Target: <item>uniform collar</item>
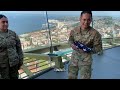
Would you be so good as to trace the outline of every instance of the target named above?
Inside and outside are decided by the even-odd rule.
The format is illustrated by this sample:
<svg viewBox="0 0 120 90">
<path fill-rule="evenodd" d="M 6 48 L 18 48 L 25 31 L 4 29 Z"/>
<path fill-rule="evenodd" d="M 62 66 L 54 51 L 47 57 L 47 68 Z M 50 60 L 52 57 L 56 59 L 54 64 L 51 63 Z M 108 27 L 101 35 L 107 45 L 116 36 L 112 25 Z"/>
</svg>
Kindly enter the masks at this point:
<svg viewBox="0 0 120 90">
<path fill-rule="evenodd" d="M 81 35 L 88 33 L 91 29 L 90 25 L 88 28 L 83 30 L 83 28 L 82 30 L 80 26 L 80 31 Z"/>
<path fill-rule="evenodd" d="M 83 30 L 83 28 L 82 30 L 80 26 L 80 30 L 83 32 L 86 32 L 91 29 L 90 25 L 88 28 Z"/>
<path fill-rule="evenodd" d="M 6 32 L 5 30 L 5 32 L 0 29 L 0 33 L 7 33 L 8 32 L 8 28 Z"/>
</svg>

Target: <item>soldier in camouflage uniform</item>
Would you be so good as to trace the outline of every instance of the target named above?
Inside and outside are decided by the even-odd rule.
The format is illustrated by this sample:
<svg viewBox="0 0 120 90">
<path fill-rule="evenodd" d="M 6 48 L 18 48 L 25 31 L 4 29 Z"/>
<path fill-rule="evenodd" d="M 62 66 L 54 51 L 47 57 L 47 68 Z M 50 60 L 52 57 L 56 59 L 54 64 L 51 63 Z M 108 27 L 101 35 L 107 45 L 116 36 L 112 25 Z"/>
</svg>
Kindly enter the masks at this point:
<svg viewBox="0 0 120 90">
<path fill-rule="evenodd" d="M 83 11 L 82 13 L 81 11 L 80 22 L 80 26 L 76 27 L 72 30 L 71 30 L 69 38 L 69 43 L 73 50 L 70 63 L 69 62 L 68 71 L 68 79 L 77 79 L 78 75 L 78 71 L 80 70 L 80 79 L 90 79 L 91 77 L 92 67 L 91 69 L 92 61 L 92 54 L 100 52 L 102 49 L 102 42 L 100 33 L 96 30 L 90 26 L 90 24 L 92 20 L 92 12 L 88 11 Z M 88 53 L 85 52 L 81 49 L 76 48 L 76 46 L 74 44 L 75 41 L 78 41 L 82 43 L 92 49 L 92 52 Z"/>
<path fill-rule="evenodd" d="M 0 15 L 0 78 L 3 79 L 18 79 L 19 74 L 18 71 L 23 63 L 23 52 L 22 52 L 20 40 L 18 36 L 15 32 L 8 29 L 8 20 L 6 16 L 2 15 Z"/>
</svg>

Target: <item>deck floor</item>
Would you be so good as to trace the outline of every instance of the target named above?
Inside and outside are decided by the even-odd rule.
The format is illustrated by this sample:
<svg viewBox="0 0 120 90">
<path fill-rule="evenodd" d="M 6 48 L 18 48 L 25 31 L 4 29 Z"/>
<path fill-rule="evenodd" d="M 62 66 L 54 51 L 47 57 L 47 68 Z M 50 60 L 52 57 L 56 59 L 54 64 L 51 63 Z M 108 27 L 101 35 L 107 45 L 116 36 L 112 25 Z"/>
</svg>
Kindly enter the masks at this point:
<svg viewBox="0 0 120 90">
<path fill-rule="evenodd" d="M 120 47 L 114 47 L 116 48 L 112 48 L 104 51 L 103 54 L 104 55 L 93 55 L 93 62 L 92 66 L 93 72 L 92 70 L 92 75 L 91 79 L 120 79 Z M 48 72 L 41 75 L 34 79 L 68 79 L 68 74 L 67 69 L 68 71 L 68 65 L 70 63 L 68 63 L 66 64 L 65 65 L 66 71 L 64 72 L 55 72 L 53 69 L 49 71 Z M 78 79 L 80 79 L 79 77 L 81 76 L 79 75 L 78 74 Z"/>
</svg>

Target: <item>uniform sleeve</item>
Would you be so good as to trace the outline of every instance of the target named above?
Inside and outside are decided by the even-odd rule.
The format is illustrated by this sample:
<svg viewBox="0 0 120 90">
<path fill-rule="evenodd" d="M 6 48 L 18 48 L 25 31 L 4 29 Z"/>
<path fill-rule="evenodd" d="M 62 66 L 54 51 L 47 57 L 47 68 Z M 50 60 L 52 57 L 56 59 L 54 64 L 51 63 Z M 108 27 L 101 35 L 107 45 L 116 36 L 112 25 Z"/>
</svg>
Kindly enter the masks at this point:
<svg viewBox="0 0 120 90">
<path fill-rule="evenodd" d="M 71 30 L 68 41 L 68 43 L 71 47 L 71 44 L 75 43 L 74 42 L 74 38 L 73 34 L 74 36 L 74 32 L 75 31 Z"/>
<path fill-rule="evenodd" d="M 95 35 L 93 43 L 93 52 L 94 54 L 102 51 L 102 42 L 101 35 L 98 31 Z"/>
<path fill-rule="evenodd" d="M 21 42 L 17 34 L 16 37 L 16 46 L 17 52 L 19 56 L 19 64 L 21 64 L 22 66 L 24 57 L 23 55 L 23 52 L 21 46 Z"/>
</svg>

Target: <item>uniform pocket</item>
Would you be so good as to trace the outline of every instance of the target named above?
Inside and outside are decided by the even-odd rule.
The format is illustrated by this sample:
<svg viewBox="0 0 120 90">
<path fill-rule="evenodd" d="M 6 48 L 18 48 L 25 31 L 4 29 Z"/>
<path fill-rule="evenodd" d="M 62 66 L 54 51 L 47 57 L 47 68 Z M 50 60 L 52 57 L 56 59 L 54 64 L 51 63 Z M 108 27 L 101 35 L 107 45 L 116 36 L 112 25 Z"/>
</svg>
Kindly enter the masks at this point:
<svg viewBox="0 0 120 90">
<path fill-rule="evenodd" d="M 9 38 L 8 36 L 8 42 L 9 46 L 15 46 L 16 44 L 16 40 L 14 36 L 10 36 Z"/>
</svg>

